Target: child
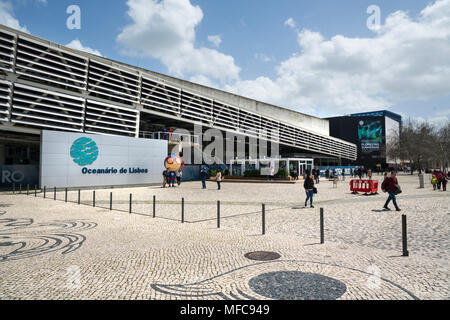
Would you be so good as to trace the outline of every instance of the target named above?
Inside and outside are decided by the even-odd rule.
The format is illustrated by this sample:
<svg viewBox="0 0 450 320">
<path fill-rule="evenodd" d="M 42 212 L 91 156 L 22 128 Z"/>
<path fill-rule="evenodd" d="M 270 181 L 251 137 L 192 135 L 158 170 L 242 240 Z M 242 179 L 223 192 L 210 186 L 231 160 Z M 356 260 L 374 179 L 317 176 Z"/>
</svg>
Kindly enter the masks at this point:
<svg viewBox="0 0 450 320">
<path fill-rule="evenodd" d="M 438 183 L 436 176 L 433 174 L 432 176 L 431 183 L 433 187 L 433 190 L 436 190 L 437 186 L 437 181 Z"/>
</svg>

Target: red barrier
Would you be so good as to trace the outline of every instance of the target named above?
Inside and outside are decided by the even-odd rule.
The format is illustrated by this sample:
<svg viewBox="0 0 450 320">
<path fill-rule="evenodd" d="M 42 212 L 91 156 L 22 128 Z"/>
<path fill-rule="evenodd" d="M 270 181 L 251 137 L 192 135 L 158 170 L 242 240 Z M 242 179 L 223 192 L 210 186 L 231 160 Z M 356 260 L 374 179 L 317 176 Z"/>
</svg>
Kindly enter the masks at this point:
<svg viewBox="0 0 450 320">
<path fill-rule="evenodd" d="M 353 193 L 360 192 L 369 193 L 373 194 L 377 193 L 378 189 L 378 180 L 371 180 L 365 179 L 367 180 L 361 179 L 354 179 L 350 181 L 350 191 L 355 192 Z"/>
</svg>

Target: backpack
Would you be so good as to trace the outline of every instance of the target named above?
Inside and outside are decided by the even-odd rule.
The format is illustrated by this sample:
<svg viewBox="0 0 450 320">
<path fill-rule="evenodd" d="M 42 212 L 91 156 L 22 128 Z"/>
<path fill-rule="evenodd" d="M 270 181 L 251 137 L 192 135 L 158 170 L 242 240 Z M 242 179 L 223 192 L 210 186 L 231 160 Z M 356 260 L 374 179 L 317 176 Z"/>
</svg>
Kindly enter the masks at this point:
<svg viewBox="0 0 450 320">
<path fill-rule="evenodd" d="M 399 184 L 396 184 L 396 188 L 395 193 L 396 195 L 402 193 L 402 192 L 401 188 Z"/>
</svg>

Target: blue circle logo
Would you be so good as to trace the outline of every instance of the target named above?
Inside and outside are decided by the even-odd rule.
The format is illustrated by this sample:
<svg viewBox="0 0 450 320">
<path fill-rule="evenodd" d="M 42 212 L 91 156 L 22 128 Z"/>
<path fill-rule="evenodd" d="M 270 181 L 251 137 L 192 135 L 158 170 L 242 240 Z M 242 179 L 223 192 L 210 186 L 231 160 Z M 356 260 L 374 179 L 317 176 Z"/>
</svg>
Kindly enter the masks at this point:
<svg viewBox="0 0 450 320">
<path fill-rule="evenodd" d="M 91 139 L 86 137 L 82 137 L 74 141 L 71 148 L 70 152 L 71 158 L 72 156 L 74 162 L 81 166 L 92 165 L 97 158 L 99 154 L 99 150 L 95 141 Z"/>
</svg>

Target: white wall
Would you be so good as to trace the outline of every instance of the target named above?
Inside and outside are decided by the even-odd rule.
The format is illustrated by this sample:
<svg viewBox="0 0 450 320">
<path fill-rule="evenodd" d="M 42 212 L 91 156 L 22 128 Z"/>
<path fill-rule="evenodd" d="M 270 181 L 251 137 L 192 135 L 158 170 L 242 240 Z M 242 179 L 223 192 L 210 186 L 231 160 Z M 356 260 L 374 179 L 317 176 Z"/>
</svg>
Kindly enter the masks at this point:
<svg viewBox="0 0 450 320">
<path fill-rule="evenodd" d="M 164 168 L 164 160 L 167 155 L 168 146 L 167 141 L 103 135 L 86 134 L 43 130 L 41 137 L 41 148 L 40 183 L 41 187 L 47 186 L 47 188 L 109 186 L 148 184 L 155 184 L 162 183 L 162 172 Z M 70 154 L 70 150 L 74 141 L 82 137 L 92 138 L 96 143 L 99 150 L 98 158 L 91 165 L 81 166 L 74 162 Z M 83 168 L 90 169 L 104 169 L 113 167 L 119 171 L 122 167 L 126 169 L 133 168 L 147 169 L 148 173 L 134 174 L 130 173 L 104 174 L 82 174 Z"/>
</svg>

